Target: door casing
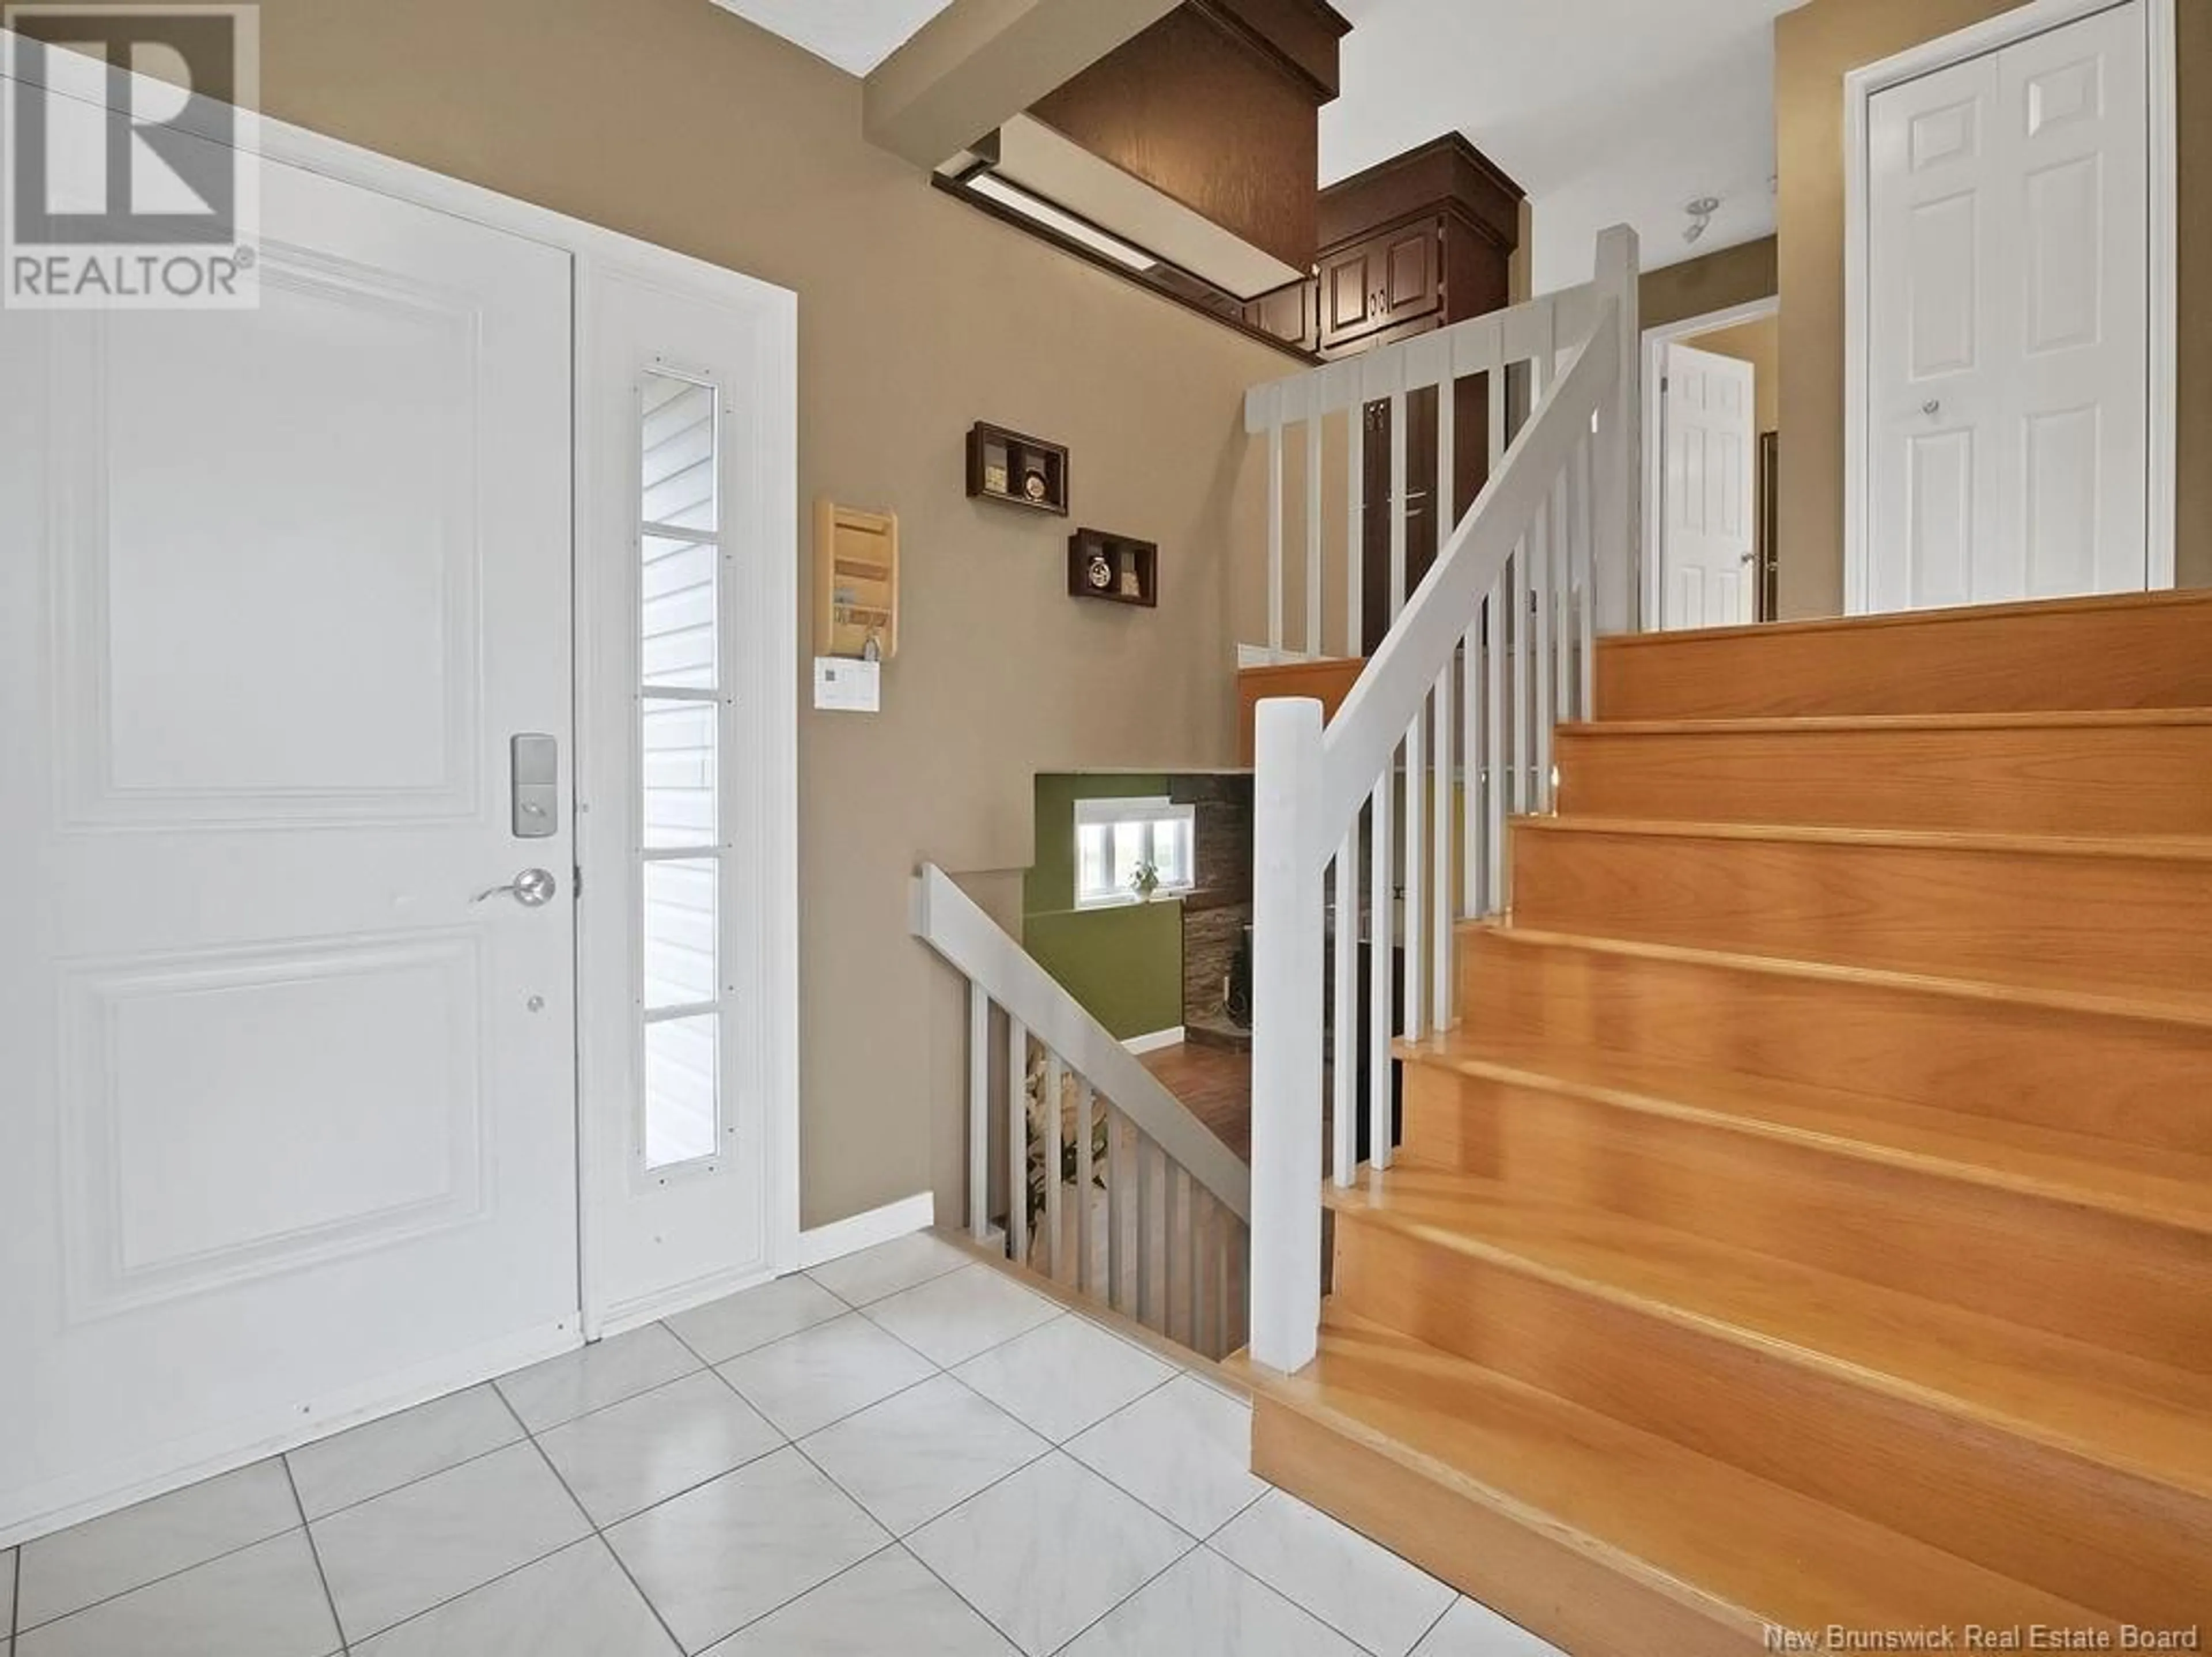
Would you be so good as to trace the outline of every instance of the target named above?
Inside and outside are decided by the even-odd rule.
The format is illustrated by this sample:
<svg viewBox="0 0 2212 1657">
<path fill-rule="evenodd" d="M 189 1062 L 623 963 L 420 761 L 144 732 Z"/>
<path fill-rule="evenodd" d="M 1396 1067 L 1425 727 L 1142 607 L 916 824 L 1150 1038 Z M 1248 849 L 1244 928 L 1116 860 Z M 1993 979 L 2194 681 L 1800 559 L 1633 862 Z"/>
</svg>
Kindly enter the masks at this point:
<svg viewBox="0 0 2212 1657">
<path fill-rule="evenodd" d="M 2147 35 L 2149 134 L 2148 588 L 2161 591 L 2175 585 L 2174 527 L 2178 388 L 2179 168 L 2175 0 L 2030 0 L 1984 21 L 1850 71 L 1844 78 L 1846 223 L 1845 229 L 1844 609 L 1847 614 L 1869 614 L 1872 602 L 1872 555 L 1869 502 L 1871 401 L 1869 386 L 1870 231 L 1869 103 L 1876 93 L 2121 5 L 2142 7 Z"/>
<path fill-rule="evenodd" d="M 771 803 L 758 817 L 752 855 L 764 865 L 769 900 L 760 910 L 763 1008 L 753 1026 L 761 1048 L 751 1058 L 767 1101 L 764 1202 L 770 1253 L 761 1278 L 799 1268 L 797 731 L 798 705 L 797 295 L 790 290 L 264 115 L 255 121 L 258 152 L 268 159 L 552 247 L 575 261 L 572 429 L 586 430 L 586 411 L 628 393 L 593 371 L 593 283 L 611 272 L 756 316 L 768 344 L 755 360 L 750 383 L 726 387 L 760 408 L 751 469 L 759 486 L 729 524 L 758 550 L 769 573 L 757 633 L 738 646 L 758 654 L 757 678 L 750 679 L 763 791 Z M 222 1446 L 196 1442 L 185 1459 L 0 1536 L 0 1547 L 115 1509 L 426 1400 L 577 1343 L 567 1337 L 545 1349 L 485 1350 L 335 1398 L 308 1430 L 290 1416 L 245 1422 Z M 587 806 L 595 777 L 629 777 L 631 757 L 593 739 L 599 699 L 613 696 L 628 712 L 631 687 L 594 684 L 588 666 L 602 633 L 632 624 L 629 611 L 607 616 L 572 570 L 575 653 L 575 804 Z M 631 1005 L 580 1004 L 577 1014 L 580 1212 L 585 1171 L 605 1138 L 608 1105 L 584 1094 L 585 1055 L 597 1044 L 629 1045 Z M 629 918 L 586 890 L 577 907 L 578 984 L 591 952 L 629 953 Z M 599 512 L 590 466 L 573 465 L 572 545 L 587 549 Z M 581 1212 L 582 1339 L 613 1331 L 593 1293 L 590 1214 Z M 585 858 L 589 818 L 578 813 L 578 858 Z M 694 1298 L 706 1299 L 739 1284 L 702 1285 Z M 228 135 L 209 127 L 202 135 L 222 142 Z"/>
<path fill-rule="evenodd" d="M 1663 537 L 1660 529 L 1662 509 L 1664 401 L 1662 389 L 1667 344 L 1717 330 L 1779 315 L 1779 295 L 1769 295 L 1721 309 L 1642 330 L 1644 358 L 1642 417 L 1644 521 L 1649 552 L 1643 562 L 1643 583 L 1639 599 L 1644 631 L 1656 631 L 1662 629 L 1666 572 L 1663 567 Z"/>
</svg>

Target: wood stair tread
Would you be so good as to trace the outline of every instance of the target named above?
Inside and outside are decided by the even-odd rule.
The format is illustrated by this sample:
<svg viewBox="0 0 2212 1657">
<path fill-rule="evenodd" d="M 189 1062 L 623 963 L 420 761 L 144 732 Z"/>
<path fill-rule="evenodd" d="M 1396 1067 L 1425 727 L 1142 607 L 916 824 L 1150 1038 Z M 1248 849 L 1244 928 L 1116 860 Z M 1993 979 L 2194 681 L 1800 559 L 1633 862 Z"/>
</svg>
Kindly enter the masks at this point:
<svg viewBox="0 0 2212 1657">
<path fill-rule="evenodd" d="M 1498 1181 L 1401 1162 L 1386 1172 L 1364 1168 L 1359 1185 L 1326 1190 L 1339 1221 L 1388 1225 L 1429 1244 L 1486 1258 L 1652 1316 L 1679 1321 L 1775 1357 L 1987 1423 L 2089 1461 L 2212 1498 L 2212 1378 L 1608 1212 L 1532 1202 Z"/>
<path fill-rule="evenodd" d="M 1928 1625 L 1964 1620 L 2107 1628 L 2109 1619 L 1863 1519 L 1330 1307 L 1325 1309 L 1317 1358 L 1294 1377 L 1249 1372 L 1263 1410 L 1273 1404 L 1307 1416 L 1475 1502 L 1505 1511 L 1757 1641 L 1767 1627 Z"/>
<path fill-rule="evenodd" d="M 1709 965 L 1741 972 L 1867 985 L 2014 1006 L 2039 1007 L 2105 1016 L 2212 1025 L 2212 993 L 2151 996 L 2136 991 L 2095 990 L 1949 977 L 1815 959 L 1759 955 L 1690 946 L 1518 926 L 1508 917 L 1492 916 L 1456 922 L 1456 932 L 1487 931 L 1534 946 L 1552 945 L 1634 959 Z"/>
<path fill-rule="evenodd" d="M 1832 1152 L 2108 1211 L 2212 1236 L 2212 1157 L 1878 1098 L 1873 1095 L 1719 1070 L 1660 1064 L 1592 1049 L 1490 1038 L 1462 1030 L 1438 1039 L 1399 1046 L 1402 1057 L 1468 1074 L 1498 1075 L 1541 1087 L 1559 1087 L 1622 1108 L 1699 1121 L 1723 1129 L 1763 1133 Z"/>
<path fill-rule="evenodd" d="M 2168 727 L 2212 724 L 2212 707 L 2132 709 L 2057 710 L 1905 714 L 1598 720 L 1564 722 L 1557 728 L 1560 735 L 1600 736 L 1734 734 L 1824 732 L 1862 733 Z"/>
<path fill-rule="evenodd" d="M 1511 820 L 1515 830 L 1544 832 L 1759 842 L 1782 842 L 2048 856 L 2054 857 L 2106 857 L 2168 861 L 2194 864 L 2212 863 L 2212 836 L 2105 836 L 2021 834 L 1974 831 L 1824 826 L 1796 824 L 1761 824 L 1567 815 L 1518 816 Z"/>
</svg>

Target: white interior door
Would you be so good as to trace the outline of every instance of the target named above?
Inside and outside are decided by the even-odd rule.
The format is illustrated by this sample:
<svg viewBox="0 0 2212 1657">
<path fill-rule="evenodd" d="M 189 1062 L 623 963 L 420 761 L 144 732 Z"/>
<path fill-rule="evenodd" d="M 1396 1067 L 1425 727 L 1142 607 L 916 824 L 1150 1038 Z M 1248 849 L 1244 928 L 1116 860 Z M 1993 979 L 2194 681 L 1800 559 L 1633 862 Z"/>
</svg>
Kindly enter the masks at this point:
<svg viewBox="0 0 2212 1657">
<path fill-rule="evenodd" d="M 1662 423 L 1662 626 L 1668 629 L 1736 625 L 1755 620 L 1754 370 L 1750 362 L 1672 343 L 1666 345 Z"/>
<path fill-rule="evenodd" d="M 274 162 L 264 164 L 264 298 L 256 312 L 0 313 L 0 707 L 8 755 L 0 825 L 0 1541 L 271 1443 L 310 1435 L 334 1416 L 427 1393 L 574 1342 L 577 1309 L 571 827 L 557 802 L 549 838 L 517 839 L 509 810 L 509 738 L 541 733 L 557 742 L 566 801 L 572 706 L 570 257 L 547 247 Z M 555 895 L 538 908 L 487 892 L 534 866 L 550 872 Z"/>
<path fill-rule="evenodd" d="M 2148 114 L 2144 8 L 2130 3 L 1878 93 L 1869 102 L 1867 607 L 1876 611 L 2142 589 L 2148 577 Z"/>
<path fill-rule="evenodd" d="M 587 1310 L 595 1330 L 618 1327 L 766 1275 L 777 1263 L 772 1189 L 780 1157 L 770 1104 L 792 1085 L 774 1058 L 787 1047 L 790 884 L 786 860 L 793 803 L 789 733 L 793 597 L 789 535 L 788 400 L 766 401 L 763 387 L 788 381 L 792 320 L 786 307 L 688 293 L 664 277 L 595 265 L 586 299 L 590 369 L 581 440 L 593 472 L 587 554 L 592 765 L 586 775 L 586 1090 Z"/>
</svg>

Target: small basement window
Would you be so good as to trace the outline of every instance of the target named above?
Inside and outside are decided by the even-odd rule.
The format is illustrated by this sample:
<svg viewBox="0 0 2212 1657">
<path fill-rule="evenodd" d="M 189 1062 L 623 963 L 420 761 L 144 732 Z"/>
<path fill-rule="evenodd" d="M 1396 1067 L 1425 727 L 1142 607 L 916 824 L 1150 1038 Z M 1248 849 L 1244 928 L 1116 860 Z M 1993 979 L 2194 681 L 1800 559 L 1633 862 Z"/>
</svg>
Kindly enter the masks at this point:
<svg viewBox="0 0 2212 1657">
<path fill-rule="evenodd" d="M 1195 882 L 1194 807 L 1164 798 L 1103 798 L 1076 801 L 1076 907 L 1085 910 L 1142 901 L 1140 873 L 1149 867 L 1158 880 L 1152 896 L 1176 895 L 1188 892 Z"/>
</svg>

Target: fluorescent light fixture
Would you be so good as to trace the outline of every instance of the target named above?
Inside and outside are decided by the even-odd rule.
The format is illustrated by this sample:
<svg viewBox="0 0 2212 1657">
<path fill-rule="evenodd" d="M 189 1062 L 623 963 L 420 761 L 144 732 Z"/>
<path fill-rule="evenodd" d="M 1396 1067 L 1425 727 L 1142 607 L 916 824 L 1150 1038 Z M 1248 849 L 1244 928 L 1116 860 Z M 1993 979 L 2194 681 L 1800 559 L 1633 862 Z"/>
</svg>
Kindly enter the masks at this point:
<svg viewBox="0 0 2212 1657">
<path fill-rule="evenodd" d="M 1158 262 L 1155 257 L 985 170 L 968 176 L 965 187 L 1067 240 L 1096 252 L 1138 273 L 1150 272 Z"/>
</svg>

